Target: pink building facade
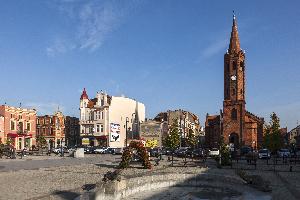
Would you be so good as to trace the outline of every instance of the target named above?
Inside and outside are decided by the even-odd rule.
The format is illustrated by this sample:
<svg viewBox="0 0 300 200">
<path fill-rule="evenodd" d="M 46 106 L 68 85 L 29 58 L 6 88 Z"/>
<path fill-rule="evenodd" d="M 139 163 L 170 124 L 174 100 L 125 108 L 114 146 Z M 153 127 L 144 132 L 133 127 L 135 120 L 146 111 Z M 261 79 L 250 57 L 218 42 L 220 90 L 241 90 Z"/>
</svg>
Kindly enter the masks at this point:
<svg viewBox="0 0 300 200">
<path fill-rule="evenodd" d="M 0 105 L 0 119 L 2 115 L 3 121 L 2 126 L 3 132 L 0 133 L 0 140 L 4 143 L 11 141 L 12 146 L 17 150 L 21 150 L 26 147 L 30 148 L 34 145 L 36 145 L 36 109 L 30 109 L 13 107 L 5 105 Z M 1 118 L 0 120 L 0 131 L 1 129 Z"/>
</svg>

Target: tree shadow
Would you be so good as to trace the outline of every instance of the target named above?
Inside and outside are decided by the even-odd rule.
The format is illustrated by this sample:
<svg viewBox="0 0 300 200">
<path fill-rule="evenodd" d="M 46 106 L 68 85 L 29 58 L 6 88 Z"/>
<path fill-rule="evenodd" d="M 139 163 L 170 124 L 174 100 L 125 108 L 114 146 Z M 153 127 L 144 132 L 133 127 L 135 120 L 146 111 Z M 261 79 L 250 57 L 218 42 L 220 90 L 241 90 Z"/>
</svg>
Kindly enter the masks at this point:
<svg viewBox="0 0 300 200">
<path fill-rule="evenodd" d="M 63 191 L 57 190 L 53 192 L 52 193 L 51 195 L 59 196 L 60 198 L 68 200 L 70 199 L 74 199 L 82 194 L 79 193 L 70 191 Z"/>
</svg>

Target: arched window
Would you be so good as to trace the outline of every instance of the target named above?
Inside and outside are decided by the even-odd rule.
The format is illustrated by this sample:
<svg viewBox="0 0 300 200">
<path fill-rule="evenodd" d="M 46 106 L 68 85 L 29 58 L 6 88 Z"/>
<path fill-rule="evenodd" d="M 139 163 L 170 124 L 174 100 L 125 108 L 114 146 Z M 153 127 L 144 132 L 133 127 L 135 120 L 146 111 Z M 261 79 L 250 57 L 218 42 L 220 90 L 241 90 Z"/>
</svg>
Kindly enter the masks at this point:
<svg viewBox="0 0 300 200">
<path fill-rule="evenodd" d="M 234 107 L 231 112 L 231 116 L 232 120 L 236 120 L 237 118 L 237 111 Z"/>
<path fill-rule="evenodd" d="M 236 93 L 236 91 L 233 87 L 232 91 L 232 95 L 233 97 Z"/>
</svg>

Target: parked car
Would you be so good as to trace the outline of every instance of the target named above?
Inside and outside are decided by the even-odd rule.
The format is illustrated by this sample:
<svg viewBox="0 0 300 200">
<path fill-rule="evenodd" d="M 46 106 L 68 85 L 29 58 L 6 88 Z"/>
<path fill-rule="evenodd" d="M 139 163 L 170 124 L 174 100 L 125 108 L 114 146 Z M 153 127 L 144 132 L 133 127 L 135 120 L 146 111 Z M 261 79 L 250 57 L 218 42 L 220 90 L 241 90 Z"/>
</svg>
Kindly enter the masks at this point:
<svg viewBox="0 0 300 200">
<path fill-rule="evenodd" d="M 58 154 L 60 152 L 60 148 L 53 148 L 52 151 L 53 153 Z"/>
<path fill-rule="evenodd" d="M 179 157 L 184 157 L 186 154 L 188 150 L 188 147 L 182 147 L 178 149 L 175 151 L 175 154 Z"/>
<path fill-rule="evenodd" d="M 108 146 L 106 153 L 110 154 L 114 154 L 115 152 L 115 148 L 109 147 Z"/>
<path fill-rule="evenodd" d="M 171 155 L 172 154 L 172 150 L 169 148 L 164 148 L 166 147 L 162 148 L 162 155 Z"/>
<path fill-rule="evenodd" d="M 84 147 L 84 153 L 88 154 L 92 154 L 96 152 L 94 152 L 95 148 L 91 146 L 89 147 Z"/>
<path fill-rule="evenodd" d="M 192 155 L 195 157 L 205 157 L 206 155 L 205 150 L 203 149 L 195 149 L 192 151 Z"/>
<path fill-rule="evenodd" d="M 123 154 L 123 150 L 125 149 L 122 148 L 115 148 L 114 153 L 115 154 Z"/>
<path fill-rule="evenodd" d="M 62 149 L 61 147 L 57 147 L 52 150 L 52 152 L 56 154 L 60 154 Z M 67 147 L 63 147 L 64 154 L 65 153 L 69 153 L 69 149 Z"/>
<path fill-rule="evenodd" d="M 269 159 L 271 157 L 271 153 L 270 152 L 268 149 L 262 149 L 258 151 L 258 155 L 259 159 L 265 159 L 263 158 Z"/>
<path fill-rule="evenodd" d="M 291 152 L 291 157 L 295 158 L 296 157 L 300 157 L 300 151 L 293 151 L 295 152 Z"/>
<path fill-rule="evenodd" d="M 162 152 L 163 151 L 159 148 L 153 148 L 148 151 L 149 153 L 150 151 L 150 156 L 153 157 L 158 157 Z"/>
<path fill-rule="evenodd" d="M 219 154 L 219 149 L 215 148 L 211 148 L 213 149 L 209 150 L 209 156 L 218 156 Z"/>
<path fill-rule="evenodd" d="M 277 155 L 280 157 L 290 157 L 291 155 L 289 150 L 287 149 L 281 149 L 277 151 Z"/>
<path fill-rule="evenodd" d="M 94 149 L 94 153 L 99 154 L 105 154 L 107 152 L 107 148 L 105 147 L 99 147 Z"/>
<path fill-rule="evenodd" d="M 250 152 L 252 152 L 252 148 L 248 146 L 243 146 L 242 148 L 241 146 L 240 152 L 241 156 L 243 156 L 249 153 Z"/>
</svg>

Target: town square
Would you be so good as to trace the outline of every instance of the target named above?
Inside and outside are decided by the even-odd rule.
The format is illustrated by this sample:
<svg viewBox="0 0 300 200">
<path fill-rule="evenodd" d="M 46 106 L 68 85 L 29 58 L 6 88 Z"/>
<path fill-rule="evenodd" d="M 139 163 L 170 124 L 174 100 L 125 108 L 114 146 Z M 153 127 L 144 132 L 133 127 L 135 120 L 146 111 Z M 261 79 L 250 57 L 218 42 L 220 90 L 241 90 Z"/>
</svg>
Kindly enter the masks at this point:
<svg viewBox="0 0 300 200">
<path fill-rule="evenodd" d="M 300 199 L 300 104 L 299 87 L 300 43 L 299 39 L 300 3 L 296 1 L 259 1 L 243 2 L 234 0 L 225 2 L 187 0 L 189 1 L 169 0 L 160 1 L 134 0 L 122 1 L 70 0 L 23 1 L 1 1 L 0 22 L 2 29 L 0 36 L 0 49 L 2 53 L 0 68 L 2 83 L 0 93 L 0 199 L 49 200 L 131 199 L 160 200 L 244 199 L 281 200 Z"/>
</svg>

